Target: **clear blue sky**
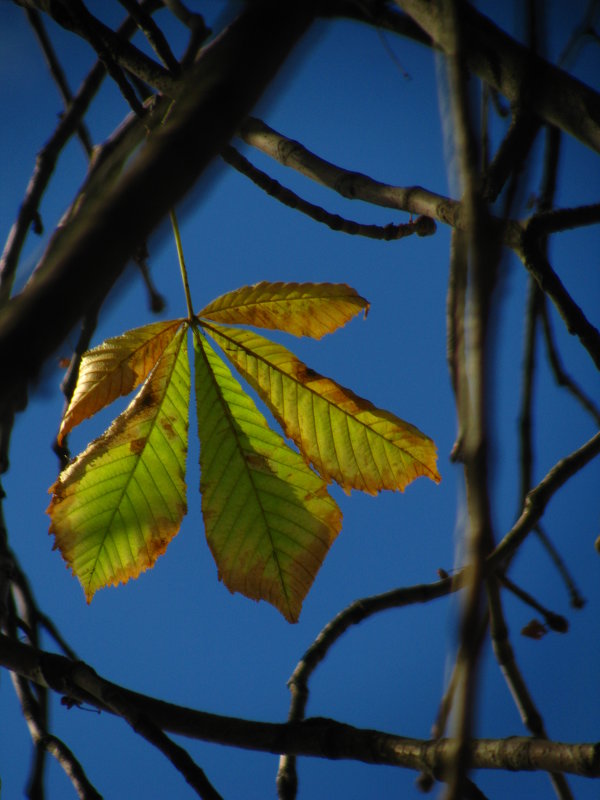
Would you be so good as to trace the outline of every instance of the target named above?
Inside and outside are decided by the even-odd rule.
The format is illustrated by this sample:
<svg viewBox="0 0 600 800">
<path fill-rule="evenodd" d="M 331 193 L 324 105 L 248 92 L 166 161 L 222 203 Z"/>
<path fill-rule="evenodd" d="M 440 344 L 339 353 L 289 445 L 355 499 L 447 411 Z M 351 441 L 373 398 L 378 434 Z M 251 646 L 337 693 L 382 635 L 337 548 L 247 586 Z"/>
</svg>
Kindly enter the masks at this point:
<svg viewBox="0 0 600 800">
<path fill-rule="evenodd" d="M 183 243 L 196 307 L 233 288 L 263 280 L 348 282 L 372 303 L 369 316 L 318 342 L 281 337 L 307 364 L 418 426 L 437 442 L 442 483 L 419 479 L 402 494 L 388 493 L 375 498 L 332 490 L 344 513 L 344 526 L 310 592 L 298 624 L 291 627 L 272 607 L 231 594 L 220 582 L 205 540 L 200 512 L 198 450 L 191 436 L 187 481 L 189 510 L 180 532 L 153 569 L 128 585 L 99 592 L 89 607 L 48 536 L 47 489 L 56 479 L 57 461 L 50 447 L 61 413 L 59 356 L 69 356 L 76 332 L 47 369 L 15 427 L 10 471 L 3 479 L 10 542 L 30 578 L 36 598 L 83 660 L 113 682 L 197 709 L 269 721 L 285 720 L 289 699 L 286 682 L 302 654 L 328 620 L 356 598 L 435 579 L 437 568 L 452 569 L 464 511 L 460 467 L 448 462 L 455 434 L 455 415 L 445 358 L 445 311 L 449 231 L 440 224 L 435 237 L 382 242 L 337 233 L 277 203 L 223 164 L 214 164 L 181 210 Z M 450 192 L 437 99 L 435 59 L 427 49 L 342 21 L 317 25 L 256 111 L 256 115 L 326 159 L 395 185 L 420 185 L 445 195 Z M 599 533 L 599 466 L 589 465 L 550 504 L 544 522 L 588 603 L 575 613 L 557 573 L 533 537 L 522 549 L 510 575 L 541 601 L 569 618 L 571 632 L 534 641 L 518 634 L 535 613 L 507 596 L 506 610 L 518 661 L 552 737 L 572 741 L 600 740 L 599 644 L 600 561 L 593 544 Z M 444 599 L 425 606 L 387 612 L 348 632 L 313 676 L 308 713 L 409 736 L 427 737 L 445 685 L 456 637 L 456 600 Z M 20 8 L 0 1 L 0 84 L 2 176 L 0 195 L 0 238 L 5 239 L 31 174 L 35 155 L 52 131 L 62 105 Z M 76 753 L 91 780 L 106 798 L 194 796 L 191 790 L 160 754 L 113 717 L 63 708 L 53 701 L 51 727 Z M 509 529 L 518 512 L 517 428 L 526 278 L 522 265 L 509 256 L 504 261 L 495 393 L 493 517 L 497 539 Z M 306 759 L 299 764 L 300 798 L 420 798 L 411 771 Z M 544 362 L 537 373 L 534 480 L 595 433 L 593 422 L 555 385 Z M 277 757 L 187 741 L 186 745 L 225 799 L 274 797 Z M 596 325 L 600 295 L 597 227 L 562 235 L 551 248 L 551 261 L 573 296 Z M 30 757 L 30 741 L 7 672 L 0 679 L 0 774 L 5 798 L 21 797 Z M 525 734 L 517 712 L 487 647 L 477 734 L 490 737 Z M 599 157 L 573 141 L 565 141 L 559 175 L 558 206 L 597 202 L 600 179 Z M 367 223 L 405 222 L 408 216 L 344 200 L 250 151 L 253 161 L 305 197 L 335 213 Z M 94 343 L 152 319 L 142 281 L 132 272 L 115 289 L 101 317 Z M 41 209 L 46 233 L 53 229 L 85 174 L 85 155 L 75 139 L 67 147 Z M 174 247 L 166 231 L 150 244 L 152 275 L 168 306 L 162 318 L 186 314 Z M 475 776 L 489 797 L 552 797 L 546 775 L 488 775 Z M 127 111 L 119 94 L 107 82 L 94 104 L 88 123 L 95 142 L 107 136 Z M 48 25 L 74 90 L 95 60 L 89 46 Z M 589 393 L 600 397 L 598 375 L 553 312 L 552 318 L 563 358 Z M 550 2 L 551 58 L 561 50 L 584 3 Z M 598 87 L 600 50 L 591 46 L 582 52 L 574 73 Z M 76 453 L 112 419 L 112 413 L 80 426 L 69 441 Z M 49 798 L 74 797 L 69 781 L 49 758 Z M 499 2 L 480 5 L 509 31 L 514 31 L 512 12 Z M 21 285 L 45 243 L 31 235 L 20 275 Z M 576 798 L 598 797 L 598 783 L 572 779 Z M 538 190 L 540 166 L 536 158 L 529 190 Z M 220 7 L 215 1 L 206 4 L 212 16 Z M 389 50 L 411 77 L 404 77 Z M 95 2 L 94 10 L 116 5 Z"/>
</svg>

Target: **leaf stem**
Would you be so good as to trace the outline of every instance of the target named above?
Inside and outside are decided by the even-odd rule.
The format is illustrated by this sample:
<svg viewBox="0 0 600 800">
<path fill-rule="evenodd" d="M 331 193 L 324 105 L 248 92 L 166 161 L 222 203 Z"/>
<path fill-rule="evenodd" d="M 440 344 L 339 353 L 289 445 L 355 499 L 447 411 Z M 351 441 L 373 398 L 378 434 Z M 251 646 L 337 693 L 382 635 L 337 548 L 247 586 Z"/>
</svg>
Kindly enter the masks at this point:
<svg viewBox="0 0 600 800">
<path fill-rule="evenodd" d="M 177 252 L 186 300 L 189 322 L 192 323 L 194 315 L 187 273 L 184 258 L 180 234 L 177 219 L 174 210 L 170 210 L 170 217 L 174 234 Z"/>
</svg>

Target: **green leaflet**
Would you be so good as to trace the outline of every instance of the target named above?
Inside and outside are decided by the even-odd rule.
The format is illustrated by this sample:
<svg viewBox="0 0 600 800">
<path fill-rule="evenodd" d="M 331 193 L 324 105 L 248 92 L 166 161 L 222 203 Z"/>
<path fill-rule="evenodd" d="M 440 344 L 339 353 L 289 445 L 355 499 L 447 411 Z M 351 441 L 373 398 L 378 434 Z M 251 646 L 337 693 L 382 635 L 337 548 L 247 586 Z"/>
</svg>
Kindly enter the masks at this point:
<svg viewBox="0 0 600 800">
<path fill-rule="evenodd" d="M 203 337 L 195 331 L 196 389 L 200 451 L 202 506 L 207 539 L 218 566 L 220 576 L 231 591 L 238 591 L 254 599 L 266 599 L 274 605 L 291 621 L 297 621 L 302 603 L 330 546 L 341 527 L 341 512 L 327 492 L 325 482 L 306 466 L 302 458 L 287 446 L 281 437 L 271 430 L 253 402 Z"/>
<path fill-rule="evenodd" d="M 186 342 L 187 326 L 183 325 L 160 357 L 138 395 L 103 435 L 90 444 L 86 450 L 62 472 L 51 490 L 53 497 L 48 510 L 52 520 L 50 532 L 55 534 L 55 544 L 83 586 L 88 602 L 99 587 L 126 581 L 152 566 L 178 531 L 186 509 L 185 469 L 186 465 L 190 376 Z"/>
<path fill-rule="evenodd" d="M 348 492 L 354 488 L 373 494 L 384 489 L 404 490 L 407 484 L 421 476 L 426 476 L 439 483 L 440 478 L 436 466 L 436 449 L 432 440 L 415 427 L 389 412 L 377 408 L 371 403 L 333 381 L 311 370 L 287 349 L 251 331 L 211 324 L 205 329 L 224 351 L 240 373 L 255 389 L 301 452 L 327 481 L 333 479 Z"/>
</svg>

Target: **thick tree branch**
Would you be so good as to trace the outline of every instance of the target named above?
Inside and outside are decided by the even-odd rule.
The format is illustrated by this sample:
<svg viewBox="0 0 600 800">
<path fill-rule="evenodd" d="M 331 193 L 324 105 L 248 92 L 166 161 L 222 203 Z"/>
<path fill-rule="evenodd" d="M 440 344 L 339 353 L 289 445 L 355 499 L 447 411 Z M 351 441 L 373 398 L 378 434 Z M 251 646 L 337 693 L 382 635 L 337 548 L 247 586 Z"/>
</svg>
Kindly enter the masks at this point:
<svg viewBox="0 0 600 800">
<path fill-rule="evenodd" d="M 403 737 L 375 730 L 359 729 L 330 719 L 312 718 L 296 723 L 265 723 L 207 713 L 167 703 L 123 688 L 105 680 L 82 662 L 73 662 L 61 656 L 40 651 L 0 634 L 0 664 L 32 681 L 48 685 L 56 691 L 78 701 L 88 703 L 104 711 L 110 711 L 110 704 L 118 697 L 163 730 L 189 737 L 246 749 L 280 754 L 284 753 L 333 759 L 350 759 L 372 764 L 385 764 L 419 770 L 426 768 L 436 775 L 446 775 L 456 744 L 451 740 L 430 741 Z M 506 739 L 484 739 L 472 741 L 470 745 L 471 762 L 474 768 L 491 769 L 562 771 L 591 777 L 600 776 L 600 745 L 592 743 L 569 744 L 522 737 L 510 737 Z"/>
<path fill-rule="evenodd" d="M 4 305 L 10 296 L 20 254 L 31 224 L 41 225 L 38 208 L 43 194 L 47 187 L 62 149 L 70 138 L 77 130 L 106 73 L 104 65 L 98 61 L 84 80 L 55 130 L 36 158 L 36 164 L 17 218 L 11 229 L 0 260 L 0 309 Z M 118 35 L 125 38 L 131 36 L 136 28 L 132 20 L 128 18 L 118 30 Z M 148 12 L 154 9 L 157 0 L 148 0 L 143 4 Z"/>
<path fill-rule="evenodd" d="M 518 105 L 521 99 L 524 76 L 533 69 L 536 76 L 536 88 L 531 97 L 531 111 L 544 121 L 554 125 L 600 153 L 600 94 L 557 67 L 531 52 L 508 35 L 468 4 L 464 2 L 461 13 L 461 23 L 463 31 L 463 55 L 467 68 L 501 93 L 513 104 Z M 448 53 L 451 45 L 441 12 L 439 0 L 394 0 L 430 37 L 437 47 Z"/>
<path fill-rule="evenodd" d="M 42 364 L 77 322 L 85 308 L 103 298 L 112 286 L 139 245 L 159 224 L 165 216 L 192 187 L 213 157 L 218 153 L 250 110 L 291 49 L 313 19 L 312 3 L 288 4 L 257 2 L 248 7 L 240 16 L 204 53 L 181 85 L 181 93 L 167 123 L 149 139 L 123 176 L 72 225 L 66 225 L 49 247 L 33 278 L 23 292 L 4 309 L 0 318 L 0 368 L 12 376 L 11 385 L 4 383 L 0 389 L 0 404 L 37 373 Z M 29 355 L 26 361 L 20 356 L 25 346 Z"/>
</svg>

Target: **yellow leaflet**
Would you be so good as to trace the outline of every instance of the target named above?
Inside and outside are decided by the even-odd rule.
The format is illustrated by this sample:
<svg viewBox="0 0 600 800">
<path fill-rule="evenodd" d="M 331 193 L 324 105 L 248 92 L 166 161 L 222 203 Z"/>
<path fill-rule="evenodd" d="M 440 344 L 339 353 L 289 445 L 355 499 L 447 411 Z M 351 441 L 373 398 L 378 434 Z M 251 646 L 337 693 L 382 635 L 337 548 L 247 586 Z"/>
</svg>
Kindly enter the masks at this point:
<svg viewBox="0 0 600 800">
<path fill-rule="evenodd" d="M 128 394 L 144 380 L 181 325 L 183 320 L 179 319 L 154 323 L 129 331 L 122 335 L 108 340 L 83 355 L 75 391 L 62 421 L 57 439 L 60 444 L 72 428 L 111 403 L 117 398 Z"/>
<path fill-rule="evenodd" d="M 268 600 L 291 622 L 297 621 L 303 601 L 333 541 L 341 527 L 341 513 L 336 503 L 328 494 L 324 481 L 273 431 L 223 362 L 199 333 L 194 334 L 196 362 L 195 374 L 200 452 L 202 507 L 207 539 L 219 570 L 219 576 L 232 592 L 238 591 L 250 598 Z"/>
<path fill-rule="evenodd" d="M 206 330 L 224 351 L 240 373 L 256 390 L 306 459 L 311 462 L 325 479 L 337 481 L 347 492 L 354 488 L 373 494 L 383 489 L 401 490 L 419 476 L 426 476 L 439 483 L 440 478 L 436 466 L 436 449 L 432 440 L 412 425 L 389 412 L 381 409 L 331 380 L 322 376 L 310 369 L 285 348 L 249 331 L 206 324 Z"/>
<path fill-rule="evenodd" d="M 281 330 L 299 336 L 309 336 L 317 339 L 340 328 L 362 310 L 367 314 L 370 304 L 352 288 L 344 284 L 318 283 L 276 283 L 262 282 L 251 286 L 247 286 L 225 294 L 208 304 L 197 316 L 222 323 L 246 324 L 264 328 Z"/>
<path fill-rule="evenodd" d="M 173 336 L 138 395 L 102 436 L 90 444 L 87 449 L 64 470 L 50 491 L 53 495 L 48 511 L 51 518 L 50 532 L 55 535 L 55 545 L 80 581 L 89 602 L 97 589 L 134 578 L 152 565 L 178 531 L 186 509 L 185 463 L 186 459 L 190 377 L 186 343 L 187 325 L 183 325 Z"/>
</svg>

